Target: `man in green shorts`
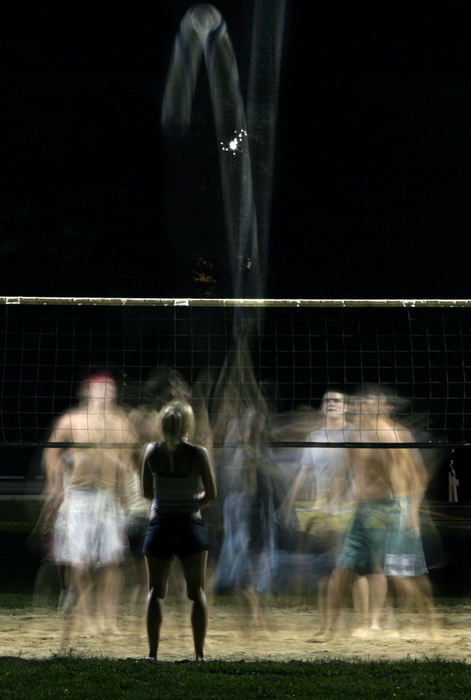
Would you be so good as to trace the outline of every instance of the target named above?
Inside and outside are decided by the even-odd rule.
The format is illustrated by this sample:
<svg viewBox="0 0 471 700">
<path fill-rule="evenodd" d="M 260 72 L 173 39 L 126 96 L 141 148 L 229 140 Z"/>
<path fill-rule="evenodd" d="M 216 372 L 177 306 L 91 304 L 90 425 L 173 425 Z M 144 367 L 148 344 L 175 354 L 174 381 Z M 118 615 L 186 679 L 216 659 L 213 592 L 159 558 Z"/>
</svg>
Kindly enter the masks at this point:
<svg viewBox="0 0 471 700">
<path fill-rule="evenodd" d="M 350 449 L 350 457 L 354 472 L 354 486 L 358 501 L 356 510 L 337 557 L 330 598 L 328 602 L 328 636 L 333 633 L 339 612 L 355 575 L 368 575 L 368 586 L 365 591 L 367 609 L 371 598 L 371 629 L 379 629 L 379 620 L 387 592 L 386 565 L 388 545 L 395 549 L 390 540 L 400 527 L 419 536 L 418 509 L 424 493 L 424 468 L 418 451 L 404 448 L 389 449 L 380 447 L 380 443 L 413 442 L 410 432 L 391 418 L 391 408 L 386 395 L 378 388 L 367 387 L 356 398 L 354 404 L 356 408 L 354 420 L 357 432 L 352 433 L 350 441 L 379 444 L 376 446 Z M 360 627 L 358 637 L 368 633 L 366 627 Z M 403 505 L 407 498 L 408 508 L 406 514 Z"/>
</svg>

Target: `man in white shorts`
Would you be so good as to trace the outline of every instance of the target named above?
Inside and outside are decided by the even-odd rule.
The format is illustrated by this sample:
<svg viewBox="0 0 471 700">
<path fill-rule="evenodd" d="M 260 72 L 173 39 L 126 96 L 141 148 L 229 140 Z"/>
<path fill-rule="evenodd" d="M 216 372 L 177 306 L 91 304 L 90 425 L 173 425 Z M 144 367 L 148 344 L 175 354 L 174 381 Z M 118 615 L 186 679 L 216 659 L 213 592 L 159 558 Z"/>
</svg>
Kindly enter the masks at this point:
<svg viewBox="0 0 471 700">
<path fill-rule="evenodd" d="M 79 616 L 89 621 L 95 620 L 99 627 L 111 630 L 116 626 L 116 607 L 120 586 L 120 564 L 123 560 L 125 545 L 123 505 L 126 500 L 126 489 L 131 480 L 133 452 L 129 445 L 137 441 L 135 431 L 126 414 L 116 403 L 116 384 L 109 373 L 100 373 L 88 377 L 80 386 L 78 405 L 61 415 L 55 423 L 49 441 L 67 444 L 46 449 L 43 457 L 48 487 L 48 497 L 57 514 L 54 527 L 52 551 L 55 562 L 64 565 L 67 573 L 68 592 L 64 608 L 65 618 L 63 644 L 68 642 L 74 618 Z M 93 611 L 92 588 L 96 592 Z"/>
</svg>

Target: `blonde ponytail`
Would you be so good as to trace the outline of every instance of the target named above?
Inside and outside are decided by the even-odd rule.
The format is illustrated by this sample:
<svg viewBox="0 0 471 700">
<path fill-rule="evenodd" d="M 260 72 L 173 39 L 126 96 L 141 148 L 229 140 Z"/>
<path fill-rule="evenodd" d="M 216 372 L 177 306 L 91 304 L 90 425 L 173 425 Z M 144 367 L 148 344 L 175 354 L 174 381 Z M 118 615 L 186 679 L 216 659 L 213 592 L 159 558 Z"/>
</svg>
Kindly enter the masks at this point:
<svg viewBox="0 0 471 700">
<path fill-rule="evenodd" d="M 177 443 L 183 438 L 187 437 L 191 430 L 193 425 L 193 412 L 191 407 L 187 402 L 176 400 L 164 406 L 160 413 L 161 425 L 165 443 L 170 451 L 174 450 Z"/>
</svg>

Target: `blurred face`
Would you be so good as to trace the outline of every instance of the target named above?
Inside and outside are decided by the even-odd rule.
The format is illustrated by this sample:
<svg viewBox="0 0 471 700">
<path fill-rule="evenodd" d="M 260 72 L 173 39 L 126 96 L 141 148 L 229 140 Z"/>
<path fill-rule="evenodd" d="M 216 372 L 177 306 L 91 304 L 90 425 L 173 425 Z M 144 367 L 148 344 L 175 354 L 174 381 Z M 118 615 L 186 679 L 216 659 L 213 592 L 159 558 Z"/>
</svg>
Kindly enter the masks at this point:
<svg viewBox="0 0 471 700">
<path fill-rule="evenodd" d="M 360 411 L 363 414 L 371 415 L 388 414 L 389 412 L 389 406 L 385 397 L 381 395 L 368 394 L 358 399 Z"/>
<path fill-rule="evenodd" d="M 115 401 L 116 397 L 116 387 L 113 381 L 90 381 L 85 392 L 85 397 L 90 401 L 98 403 L 111 403 Z"/>
<path fill-rule="evenodd" d="M 340 417 L 344 415 L 345 409 L 345 399 L 344 395 L 338 392 L 327 392 L 324 396 L 322 402 L 322 412 L 326 415 L 332 417 Z"/>
</svg>

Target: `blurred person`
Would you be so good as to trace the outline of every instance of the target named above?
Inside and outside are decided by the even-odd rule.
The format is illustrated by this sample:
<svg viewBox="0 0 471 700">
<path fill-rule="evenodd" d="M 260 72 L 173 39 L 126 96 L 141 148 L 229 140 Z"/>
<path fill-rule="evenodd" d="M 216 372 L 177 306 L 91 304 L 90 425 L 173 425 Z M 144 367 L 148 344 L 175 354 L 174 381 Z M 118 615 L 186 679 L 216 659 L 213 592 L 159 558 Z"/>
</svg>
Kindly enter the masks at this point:
<svg viewBox="0 0 471 700">
<path fill-rule="evenodd" d="M 262 405 L 246 407 L 239 417 L 232 420 L 228 430 L 228 442 L 238 444 L 225 464 L 227 470 L 232 472 L 230 492 L 225 497 L 223 507 L 223 539 L 212 584 L 216 593 L 234 593 L 242 605 L 247 609 L 252 627 L 261 623 L 261 594 L 273 593 L 273 572 L 276 544 L 275 513 L 280 501 L 277 492 L 277 466 L 273 459 L 264 434 L 267 417 Z M 226 486 L 229 481 L 226 475 Z"/>
<path fill-rule="evenodd" d="M 310 447 L 303 450 L 301 461 L 301 468 L 291 489 L 288 498 L 288 505 L 294 504 L 298 521 L 304 532 L 314 528 L 319 515 L 322 521 L 325 514 L 334 514 L 350 507 L 353 499 L 352 490 L 352 482 L 346 450 L 341 447 Z M 307 442 L 341 443 L 348 440 L 349 432 L 354 428 L 346 422 L 346 401 L 343 391 L 327 391 L 322 398 L 319 416 L 313 429 L 309 434 Z"/>
<path fill-rule="evenodd" d="M 215 593 L 233 593 L 248 613 L 252 627 L 261 623 L 261 595 L 272 593 L 276 530 L 275 511 L 278 506 L 279 471 L 268 443 L 270 430 L 268 405 L 254 370 L 250 347 L 255 328 L 249 325 L 235 337 L 213 392 L 214 410 L 213 430 L 215 442 L 223 445 L 218 454 L 218 485 L 221 491 L 223 529 L 219 554 L 212 584 Z"/>
<path fill-rule="evenodd" d="M 191 390 L 184 378 L 176 369 L 166 366 L 158 366 L 151 371 L 143 384 L 135 382 L 127 382 L 127 403 L 133 406 L 129 413 L 129 418 L 133 423 L 142 443 L 159 442 L 162 438 L 160 427 L 159 413 L 163 406 L 173 400 L 190 401 Z"/>
<path fill-rule="evenodd" d="M 288 527 L 290 525 L 300 531 L 300 543 L 302 551 L 325 556 L 318 558 L 316 569 L 311 573 L 318 576 L 317 585 L 317 594 L 320 617 L 320 628 L 317 633 L 322 636 L 326 626 L 327 599 L 330 576 L 334 568 L 338 545 L 348 525 L 354 505 L 355 498 L 348 450 L 342 447 L 313 447 L 303 449 L 300 470 L 282 506 L 280 515 Z M 347 400 L 343 391 L 329 390 L 322 397 L 320 410 L 312 430 L 307 438 L 308 442 L 340 443 L 349 441 L 354 426 L 348 423 L 346 419 Z"/>
<path fill-rule="evenodd" d="M 414 554 L 414 570 L 416 575 L 423 576 L 425 563 L 419 542 L 419 507 L 424 491 L 424 466 L 418 451 L 404 448 L 365 447 L 351 449 L 355 485 L 358 501 L 354 516 L 337 558 L 334 576 L 334 588 L 329 607 L 329 633 L 334 633 L 334 621 L 351 583 L 355 572 L 369 575 L 372 622 L 372 629 L 379 629 L 380 614 L 384 606 L 387 592 L 386 574 L 396 576 L 398 572 L 393 572 L 392 563 L 397 562 L 396 555 L 402 545 L 398 533 L 410 533 L 416 546 Z M 367 386 L 357 395 L 355 421 L 358 431 L 352 435 L 352 441 L 371 443 L 389 443 L 412 442 L 411 433 L 391 417 L 391 405 L 386 394 L 380 388 Z"/>
<path fill-rule="evenodd" d="M 385 574 L 392 583 L 402 613 L 415 611 L 423 615 L 425 626 L 433 639 L 437 634 L 437 624 L 432 587 L 429 579 L 421 532 L 420 511 L 429 481 L 429 473 L 418 449 L 397 450 L 396 488 L 400 496 L 400 509 L 393 527 L 387 534 L 385 553 Z M 406 632 L 404 623 L 400 632 Z M 414 440 L 410 432 L 408 441 Z"/>
<path fill-rule="evenodd" d="M 52 551 L 55 562 L 65 567 L 67 592 L 64 607 L 63 645 L 67 644 L 74 622 L 79 618 L 88 623 L 91 632 L 93 620 L 102 631 L 116 631 L 117 604 L 121 579 L 120 565 L 124 558 L 125 544 L 123 510 L 124 492 L 132 467 L 132 451 L 128 444 L 136 441 L 136 434 L 123 409 L 116 404 L 116 385 L 112 375 L 102 372 L 90 376 L 80 384 L 78 405 L 58 417 L 48 442 L 62 443 L 57 447 L 48 447 L 44 452 L 43 458 L 47 481 L 47 496 L 56 515 L 53 531 Z"/>
<path fill-rule="evenodd" d="M 177 556 L 180 560 L 187 588 L 187 595 L 191 602 L 191 621 L 196 661 L 204 661 L 204 644 L 207 626 L 207 606 L 205 592 L 206 569 L 209 544 L 200 510 L 216 499 L 216 484 L 206 449 L 191 443 L 186 439 L 192 428 L 193 412 L 190 405 L 184 401 L 172 401 L 162 409 L 160 416 L 163 442 L 149 444 L 144 456 L 142 478 L 144 497 L 152 499 L 151 518 L 147 529 L 143 550 L 147 563 L 149 588 L 146 619 L 149 648 L 147 660 L 156 662 L 159 645 L 163 602 L 167 592 L 169 575 L 173 558 Z"/>
<path fill-rule="evenodd" d="M 396 497 L 398 507 L 393 521 L 388 528 L 385 542 L 384 561 L 384 574 L 392 584 L 402 611 L 415 609 L 425 615 L 426 622 L 433 637 L 436 632 L 436 624 L 432 588 L 429 580 L 421 534 L 419 514 L 429 480 L 428 471 L 419 450 L 414 448 L 402 449 L 394 448 L 390 460 L 394 464 L 391 478 L 392 490 Z M 414 437 L 408 427 L 397 421 L 394 415 L 394 406 L 396 402 L 382 389 L 366 386 L 363 391 L 360 419 L 361 439 L 368 440 L 374 438 L 374 427 L 371 434 L 368 425 L 374 423 L 374 413 L 380 418 L 378 427 L 390 442 L 414 442 Z M 372 628 L 379 629 L 380 597 L 373 615 Z M 378 590 L 385 601 L 387 584 L 383 582 Z"/>
<path fill-rule="evenodd" d="M 131 607 L 139 606 L 147 600 L 147 594 L 148 582 L 146 561 L 143 552 L 143 546 L 148 524 L 151 505 L 151 500 L 143 496 L 141 466 L 146 447 L 150 442 L 159 441 L 161 437 L 158 403 L 158 397 L 150 395 L 148 391 L 144 391 L 144 397 L 138 396 L 145 401 L 141 402 L 134 397 L 135 406 L 129 410 L 128 416 L 138 437 L 139 447 L 134 456 L 133 468 L 130 472 L 126 492 L 126 500 L 124 504 L 125 520 L 125 532 L 127 543 L 127 553 L 125 565 L 125 576 L 129 595 L 128 599 Z M 135 395 L 139 393 L 136 388 Z"/>
<path fill-rule="evenodd" d="M 140 606 L 146 598 L 147 586 L 147 570 L 144 556 L 142 551 L 149 518 L 151 501 L 142 495 L 142 488 L 140 468 L 133 462 L 132 467 L 129 471 L 123 506 L 125 519 L 124 528 L 127 544 L 125 566 L 125 575 L 127 587 L 130 591 L 129 600 L 131 606 Z"/>
</svg>

